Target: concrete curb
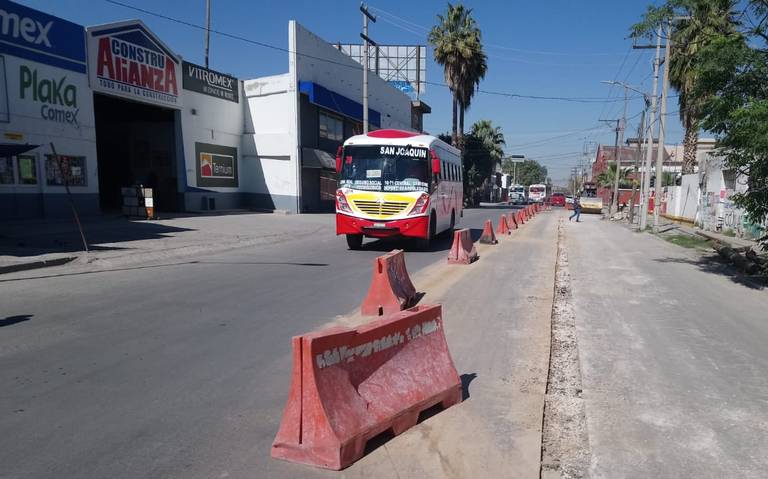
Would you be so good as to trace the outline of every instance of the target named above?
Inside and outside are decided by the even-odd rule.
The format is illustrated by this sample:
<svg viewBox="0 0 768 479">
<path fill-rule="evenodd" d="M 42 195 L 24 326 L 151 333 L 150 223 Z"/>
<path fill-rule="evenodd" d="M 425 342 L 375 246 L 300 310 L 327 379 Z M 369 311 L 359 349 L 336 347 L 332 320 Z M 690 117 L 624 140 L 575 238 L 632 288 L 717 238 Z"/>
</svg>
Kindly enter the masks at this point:
<svg viewBox="0 0 768 479">
<path fill-rule="evenodd" d="M 67 257 L 58 258 L 47 260 L 41 260 L 23 263 L 19 263 L 7 265 L 0 265 L 0 274 L 5 274 L 49 267 L 58 266 L 69 263 L 77 258 L 76 256 L 69 256 Z"/>
</svg>

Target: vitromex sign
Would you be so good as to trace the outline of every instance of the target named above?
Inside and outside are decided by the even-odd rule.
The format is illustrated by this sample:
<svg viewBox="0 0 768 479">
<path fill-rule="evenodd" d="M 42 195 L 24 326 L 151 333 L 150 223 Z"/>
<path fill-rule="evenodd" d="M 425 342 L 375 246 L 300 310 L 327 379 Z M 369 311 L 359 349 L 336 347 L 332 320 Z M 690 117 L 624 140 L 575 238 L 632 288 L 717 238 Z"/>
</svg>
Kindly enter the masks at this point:
<svg viewBox="0 0 768 479">
<path fill-rule="evenodd" d="M 88 28 L 89 69 L 91 85 L 94 90 L 140 101 L 178 108 L 181 107 L 179 84 L 181 60 L 173 53 L 138 20 Z"/>
<path fill-rule="evenodd" d="M 239 100 L 239 86 L 238 81 L 235 77 L 214 71 L 198 65 L 184 61 L 183 64 L 183 89 L 193 91 L 237 103 Z"/>
</svg>

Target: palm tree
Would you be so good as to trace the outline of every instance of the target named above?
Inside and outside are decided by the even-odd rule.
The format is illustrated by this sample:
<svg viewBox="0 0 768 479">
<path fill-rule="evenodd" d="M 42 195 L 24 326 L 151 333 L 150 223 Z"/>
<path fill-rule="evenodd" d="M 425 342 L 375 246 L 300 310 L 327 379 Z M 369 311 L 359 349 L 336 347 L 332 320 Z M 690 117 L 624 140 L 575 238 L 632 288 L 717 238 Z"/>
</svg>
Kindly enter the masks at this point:
<svg viewBox="0 0 768 479">
<path fill-rule="evenodd" d="M 617 166 L 616 168 L 616 162 L 612 162 L 608 164 L 608 169 L 600 173 L 596 178 L 598 185 L 608 188 L 614 188 Z M 629 175 L 632 170 L 631 168 L 625 168 L 620 171 L 619 181 L 621 186 L 630 183 Z"/>
<path fill-rule="evenodd" d="M 444 68 L 444 76 L 452 95 L 452 144 L 460 145 L 460 135 L 457 123 L 459 112 L 463 113 L 468 106 L 477 84 L 484 75 L 487 68 L 485 58 L 480 41 L 480 31 L 471 15 L 472 10 L 465 7 L 461 4 L 453 5 L 449 3 L 445 16 L 437 15 L 438 22 L 429 33 L 428 40 L 433 47 L 435 61 Z M 477 55 L 482 58 L 476 60 Z M 467 85 L 472 85 L 468 90 Z"/>
<path fill-rule="evenodd" d="M 735 33 L 738 23 L 733 16 L 737 4 L 737 0 L 687 0 L 681 2 L 683 19 L 674 24 L 670 65 L 670 84 L 679 94 L 678 101 L 681 121 L 685 129 L 683 167 L 683 174 L 692 173 L 696 162 L 696 153 L 703 105 L 706 99 L 692 94 L 695 85 L 698 59 L 697 53 L 710 41 L 719 35 L 729 35 Z"/>
<path fill-rule="evenodd" d="M 491 162 L 494 167 L 501 162 L 503 155 L 503 150 L 502 148 L 505 144 L 504 136 L 500 127 L 494 127 L 491 120 L 479 120 L 472 125 L 470 134 L 480 140 L 484 148 L 490 156 Z"/>
<path fill-rule="evenodd" d="M 739 23 L 734 16 L 739 0 L 668 0 L 665 4 L 658 7 L 650 7 L 641 22 L 633 26 L 633 36 L 648 35 L 655 31 L 659 24 L 673 21 L 672 42 L 669 83 L 678 92 L 679 116 L 685 129 L 683 167 L 683 174 L 692 173 L 696 162 L 696 152 L 703 107 L 711 93 L 697 89 L 697 69 L 702 59 L 698 54 L 708 43 L 722 35 L 736 35 Z"/>
<path fill-rule="evenodd" d="M 459 124 L 458 128 L 459 136 L 463 138 L 464 126 L 464 116 L 470 105 L 472 98 L 476 92 L 480 81 L 484 78 L 487 71 L 487 57 L 482 48 L 479 37 L 479 30 L 478 36 L 475 46 L 476 52 L 473 56 L 470 62 L 468 62 L 462 70 L 462 76 L 458 91 L 459 115 Z"/>
</svg>

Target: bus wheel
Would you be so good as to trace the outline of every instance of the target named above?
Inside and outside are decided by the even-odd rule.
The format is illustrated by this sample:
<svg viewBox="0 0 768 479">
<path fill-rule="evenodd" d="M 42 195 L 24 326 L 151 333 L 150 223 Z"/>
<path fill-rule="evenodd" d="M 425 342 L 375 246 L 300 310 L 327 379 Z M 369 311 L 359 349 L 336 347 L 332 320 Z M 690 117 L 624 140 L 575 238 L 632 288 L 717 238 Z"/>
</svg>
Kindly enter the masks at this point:
<svg viewBox="0 0 768 479">
<path fill-rule="evenodd" d="M 348 246 L 350 250 L 358 250 L 362 248 L 363 238 L 363 234 L 346 234 L 346 239 Z"/>
</svg>

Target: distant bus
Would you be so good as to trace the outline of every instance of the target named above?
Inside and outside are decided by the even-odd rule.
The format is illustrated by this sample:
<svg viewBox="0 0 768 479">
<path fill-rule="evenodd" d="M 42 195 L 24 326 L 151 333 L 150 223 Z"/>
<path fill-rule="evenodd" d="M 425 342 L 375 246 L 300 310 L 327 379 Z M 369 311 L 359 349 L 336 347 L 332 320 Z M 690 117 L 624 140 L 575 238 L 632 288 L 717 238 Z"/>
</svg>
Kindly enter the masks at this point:
<svg viewBox="0 0 768 479">
<path fill-rule="evenodd" d="M 528 187 L 528 198 L 529 202 L 534 203 L 540 203 L 546 201 L 547 191 L 547 185 L 543 184 L 533 184 Z"/>
<path fill-rule="evenodd" d="M 336 160 L 340 186 L 336 194 L 336 234 L 345 236 L 350 249 L 360 249 L 364 238 L 405 237 L 418 238 L 425 248 L 438 233 L 453 229 L 462 214 L 463 202 L 462 161 L 460 151 L 433 136 L 398 130 L 383 129 L 349 138 L 338 151 Z"/>
</svg>

